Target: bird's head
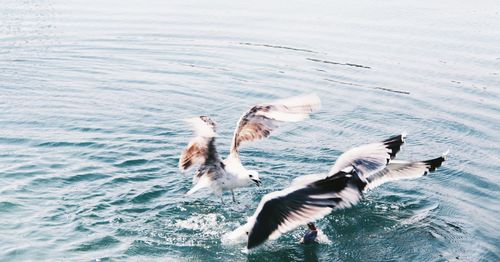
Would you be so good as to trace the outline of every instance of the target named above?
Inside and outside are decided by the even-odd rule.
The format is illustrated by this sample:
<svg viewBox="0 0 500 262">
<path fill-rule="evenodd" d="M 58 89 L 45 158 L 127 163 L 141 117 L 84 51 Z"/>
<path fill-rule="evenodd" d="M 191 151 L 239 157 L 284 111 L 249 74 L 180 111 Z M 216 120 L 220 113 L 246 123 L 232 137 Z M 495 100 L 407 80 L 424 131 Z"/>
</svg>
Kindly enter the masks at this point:
<svg viewBox="0 0 500 262">
<path fill-rule="evenodd" d="M 249 170 L 247 176 L 248 174 L 248 179 L 253 182 L 258 186 L 260 187 L 261 183 L 259 176 L 259 173 L 257 171 L 253 170 Z"/>
</svg>

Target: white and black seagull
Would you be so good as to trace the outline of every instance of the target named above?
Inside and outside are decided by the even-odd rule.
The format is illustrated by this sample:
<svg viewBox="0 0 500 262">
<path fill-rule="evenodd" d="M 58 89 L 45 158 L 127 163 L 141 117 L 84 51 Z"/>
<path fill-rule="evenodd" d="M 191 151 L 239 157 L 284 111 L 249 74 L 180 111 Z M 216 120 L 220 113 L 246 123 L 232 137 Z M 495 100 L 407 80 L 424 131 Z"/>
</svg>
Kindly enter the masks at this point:
<svg viewBox="0 0 500 262">
<path fill-rule="evenodd" d="M 324 217 L 334 210 L 350 207 L 358 203 L 363 196 L 363 192 L 389 181 L 415 178 L 423 176 L 439 167 L 445 159 L 447 152 L 440 157 L 434 159 L 413 162 L 399 161 L 392 161 L 404 142 L 405 135 L 403 134 L 380 142 L 361 146 L 351 149 L 340 156 L 335 163 L 328 174 L 317 174 L 302 176 L 295 179 L 288 188 L 267 194 L 261 200 L 255 212 L 246 223 L 227 235 L 225 239 L 234 240 L 247 237 L 247 249 L 254 248 L 269 239 L 276 239 L 282 234 L 296 228 Z"/>
<path fill-rule="evenodd" d="M 232 141 L 229 156 L 223 160 L 219 157 L 215 144 L 216 124 L 207 115 L 194 118 L 188 120 L 192 125 L 196 134 L 182 153 L 179 162 L 179 170 L 184 171 L 198 166 L 193 178 L 193 186 L 185 195 L 190 195 L 202 188 L 210 188 L 214 194 L 219 195 L 223 204 L 222 192 L 230 190 L 235 201 L 233 189 L 248 186 L 254 183 L 260 187 L 260 181 L 258 171 L 246 169 L 242 164 L 239 155 L 239 147 L 242 142 L 262 139 L 269 136 L 272 131 L 284 122 L 297 122 L 308 118 L 310 113 L 320 108 L 320 98 L 314 94 L 309 94 L 257 105 L 242 115 L 237 124 Z"/>
</svg>

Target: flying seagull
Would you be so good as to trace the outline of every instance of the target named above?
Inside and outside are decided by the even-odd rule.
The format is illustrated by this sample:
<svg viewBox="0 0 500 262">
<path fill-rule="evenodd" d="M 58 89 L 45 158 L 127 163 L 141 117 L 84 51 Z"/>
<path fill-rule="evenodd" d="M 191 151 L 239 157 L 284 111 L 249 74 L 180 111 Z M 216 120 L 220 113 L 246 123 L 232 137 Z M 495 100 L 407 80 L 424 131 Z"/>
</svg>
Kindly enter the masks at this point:
<svg viewBox="0 0 500 262">
<path fill-rule="evenodd" d="M 363 192 L 390 181 L 415 178 L 423 176 L 439 167 L 445 159 L 447 152 L 440 157 L 434 159 L 413 162 L 399 161 L 392 161 L 404 141 L 404 134 L 383 141 L 354 148 L 342 154 L 337 160 L 327 175 L 317 174 L 302 176 L 295 179 L 288 188 L 264 195 L 252 217 L 248 218 L 248 222 L 227 235 L 227 239 L 234 240 L 244 237 L 248 237 L 247 249 L 251 249 L 263 243 L 268 239 L 276 239 L 282 234 L 298 227 L 322 218 L 335 210 L 351 207 L 359 202 L 363 195 Z"/>
<path fill-rule="evenodd" d="M 309 114 L 319 109 L 321 104 L 318 96 L 314 94 L 309 94 L 257 105 L 241 116 L 237 124 L 233 137 L 229 156 L 222 161 L 217 151 L 215 143 L 216 131 L 216 124 L 207 116 L 202 116 L 186 120 L 193 126 L 196 135 L 189 143 L 182 153 L 179 162 L 179 168 L 181 172 L 197 167 L 193 180 L 194 185 L 185 195 L 190 195 L 200 189 L 208 187 L 212 192 L 220 197 L 223 204 L 222 192 L 231 190 L 233 201 L 235 201 L 233 189 L 248 186 L 254 183 L 259 187 L 261 183 L 257 171 L 247 169 L 242 165 L 239 154 L 240 145 L 244 142 L 258 140 L 268 137 L 272 131 L 284 122 L 297 122 L 309 118 Z"/>
</svg>

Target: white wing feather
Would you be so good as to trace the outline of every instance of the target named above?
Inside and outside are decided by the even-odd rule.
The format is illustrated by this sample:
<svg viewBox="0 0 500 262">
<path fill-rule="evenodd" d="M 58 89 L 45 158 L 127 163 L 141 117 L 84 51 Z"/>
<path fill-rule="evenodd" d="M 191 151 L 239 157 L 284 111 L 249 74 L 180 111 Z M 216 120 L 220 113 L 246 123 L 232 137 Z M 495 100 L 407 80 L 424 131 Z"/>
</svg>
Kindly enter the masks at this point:
<svg viewBox="0 0 500 262">
<path fill-rule="evenodd" d="M 272 131 L 284 122 L 297 122 L 309 118 L 309 114 L 319 109 L 321 105 L 319 97 L 315 94 L 309 94 L 276 101 L 269 103 L 257 105 L 253 107 L 240 117 L 236 128 L 234 134 L 231 147 L 231 155 L 237 159 L 240 143 L 247 141 L 254 141 L 268 137 Z"/>
</svg>

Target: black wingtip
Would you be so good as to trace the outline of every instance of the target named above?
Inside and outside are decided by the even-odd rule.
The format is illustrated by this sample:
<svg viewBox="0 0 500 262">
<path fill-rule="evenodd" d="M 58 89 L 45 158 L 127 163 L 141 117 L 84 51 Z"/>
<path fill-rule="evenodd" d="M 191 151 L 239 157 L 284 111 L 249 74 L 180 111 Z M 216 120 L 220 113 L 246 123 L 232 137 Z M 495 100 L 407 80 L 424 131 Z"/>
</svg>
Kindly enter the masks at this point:
<svg viewBox="0 0 500 262">
<path fill-rule="evenodd" d="M 442 156 L 437 158 L 424 161 L 422 162 L 425 163 L 427 166 L 428 164 L 429 172 L 433 172 L 434 171 L 439 167 L 441 167 L 442 163 L 446 160 L 446 154 L 445 154 Z"/>
<path fill-rule="evenodd" d="M 383 141 L 382 141 L 387 148 L 390 149 L 391 149 L 390 158 L 390 159 L 394 159 L 396 155 L 400 150 L 402 145 L 404 144 L 406 137 L 406 133 L 402 133 L 402 134 L 395 136 L 389 138 Z"/>
<path fill-rule="evenodd" d="M 257 218 L 256 222 L 252 230 L 248 233 L 248 237 L 247 248 L 249 250 L 254 248 L 264 243 L 268 238 L 270 234 L 278 225 L 274 225 L 268 221 L 262 221 L 261 219 Z M 267 205 L 271 205 L 276 201 L 271 200 L 265 204 L 265 206 L 259 215 L 259 216 L 263 216 L 268 218 L 276 216 L 276 214 L 273 214 L 274 209 L 272 210 L 265 208 Z"/>
<path fill-rule="evenodd" d="M 265 241 L 258 241 L 252 240 L 250 237 L 249 240 L 247 244 L 247 249 L 249 250 L 254 248 L 262 244 Z"/>
</svg>

